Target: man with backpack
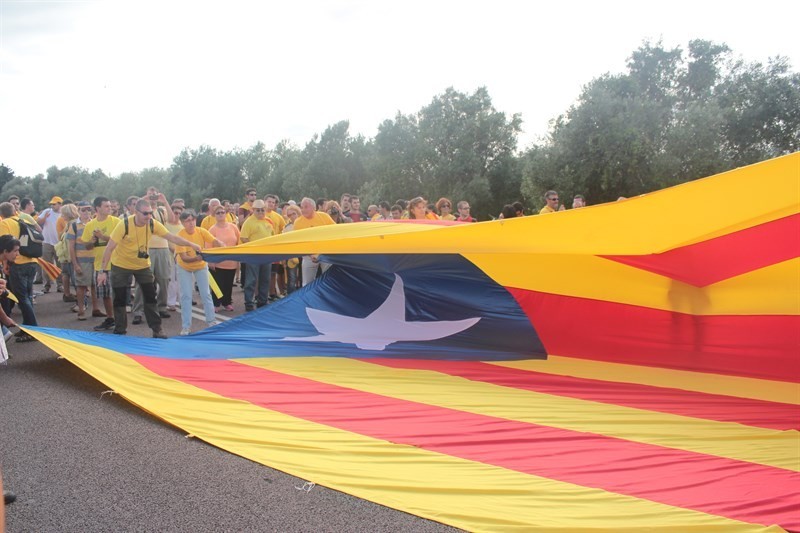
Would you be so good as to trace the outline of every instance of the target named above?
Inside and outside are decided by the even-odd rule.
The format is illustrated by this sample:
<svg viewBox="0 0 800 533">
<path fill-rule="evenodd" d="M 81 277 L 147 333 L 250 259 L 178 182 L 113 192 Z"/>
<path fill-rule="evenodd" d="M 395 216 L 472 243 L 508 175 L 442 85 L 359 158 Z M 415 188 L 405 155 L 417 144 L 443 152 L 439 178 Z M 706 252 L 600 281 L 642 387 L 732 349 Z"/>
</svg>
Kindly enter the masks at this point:
<svg viewBox="0 0 800 533">
<path fill-rule="evenodd" d="M 36 258 L 42 256 L 42 234 L 25 222 L 21 221 L 13 204 L 6 202 L 0 204 L 0 235 L 8 234 L 20 241 L 20 253 L 14 262 L 10 264 L 9 273 L 9 280 L 12 291 L 19 301 L 19 305 L 23 320 L 23 325 L 32 326 L 38 326 L 33 305 L 33 283 L 36 275 L 37 265 Z M 35 339 L 20 329 L 16 336 L 16 342 L 29 342 Z"/>
<path fill-rule="evenodd" d="M 132 276 L 141 287 L 144 299 L 144 312 L 146 321 L 153 333 L 154 338 L 166 338 L 161 327 L 162 320 L 159 315 L 156 294 L 155 278 L 151 267 L 149 247 L 151 237 L 155 235 L 175 244 L 189 247 L 200 253 L 200 246 L 170 233 L 164 225 L 153 219 L 154 210 L 148 198 L 142 198 L 135 203 L 133 216 L 127 217 L 117 224 L 111 234 L 102 257 L 101 270 L 97 277 L 98 287 L 110 283 L 113 291 L 114 333 L 122 335 L 127 333 L 126 295 L 129 291 Z"/>
</svg>

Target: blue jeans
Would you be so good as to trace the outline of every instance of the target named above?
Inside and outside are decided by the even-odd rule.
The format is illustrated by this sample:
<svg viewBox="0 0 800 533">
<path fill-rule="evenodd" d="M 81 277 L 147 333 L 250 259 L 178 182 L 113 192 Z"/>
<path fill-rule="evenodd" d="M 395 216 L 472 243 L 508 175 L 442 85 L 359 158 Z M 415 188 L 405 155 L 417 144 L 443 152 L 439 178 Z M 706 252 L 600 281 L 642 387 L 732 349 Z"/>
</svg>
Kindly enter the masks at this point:
<svg viewBox="0 0 800 533">
<path fill-rule="evenodd" d="M 201 269 L 193 272 L 188 271 L 179 265 L 177 267 L 177 275 L 180 287 L 180 306 L 182 325 L 182 329 L 191 329 L 192 313 L 192 296 L 194 292 L 194 285 L 196 282 L 205 313 L 205 320 L 209 325 L 215 321 L 215 314 L 208 281 L 209 272 L 206 265 Z"/>
<path fill-rule="evenodd" d="M 297 286 L 298 276 L 300 270 L 299 266 L 292 268 L 287 267 L 287 295 L 297 290 Z"/>
<path fill-rule="evenodd" d="M 23 319 L 23 325 L 37 326 L 33 305 L 33 284 L 36 274 L 37 263 L 16 264 L 12 263 L 10 267 L 10 271 L 9 280 L 11 284 L 12 291 L 19 300 L 19 304 Z"/>
<path fill-rule="evenodd" d="M 244 291 L 245 301 L 246 307 L 261 306 L 268 304 L 269 292 L 269 288 L 271 277 L 271 264 L 246 264 L 246 275 Z M 256 283 L 258 286 L 256 295 Z"/>
</svg>

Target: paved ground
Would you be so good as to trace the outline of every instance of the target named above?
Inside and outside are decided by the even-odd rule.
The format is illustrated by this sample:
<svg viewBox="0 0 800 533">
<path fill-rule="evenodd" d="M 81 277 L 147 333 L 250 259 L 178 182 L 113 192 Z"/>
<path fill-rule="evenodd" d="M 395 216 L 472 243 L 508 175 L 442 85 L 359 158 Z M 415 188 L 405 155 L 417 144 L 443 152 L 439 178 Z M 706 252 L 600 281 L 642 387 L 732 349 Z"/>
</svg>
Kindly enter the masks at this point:
<svg viewBox="0 0 800 533">
<path fill-rule="evenodd" d="M 298 490 L 305 481 L 244 459 L 194 439 L 186 439 L 183 432 L 156 419 L 114 395 L 100 397 L 106 387 L 38 343 L 17 344 L 9 342 L 11 358 L 7 366 L 0 366 L 0 454 L 5 486 L 18 494 L 18 501 L 6 507 L 7 532 L 186 531 L 412 531 L 429 532 L 454 531 L 447 527 L 315 485 L 309 492 Z M 37 297 L 36 311 L 40 325 L 88 330 L 103 319 L 78 320 L 57 292 Z M 179 334 L 179 312 L 163 322 L 168 336 Z M 147 325 L 129 326 L 129 335 L 150 336 Z M 241 289 L 235 290 L 235 300 L 243 301 Z M 195 319 L 192 326 L 200 328 L 204 322 Z"/>
</svg>

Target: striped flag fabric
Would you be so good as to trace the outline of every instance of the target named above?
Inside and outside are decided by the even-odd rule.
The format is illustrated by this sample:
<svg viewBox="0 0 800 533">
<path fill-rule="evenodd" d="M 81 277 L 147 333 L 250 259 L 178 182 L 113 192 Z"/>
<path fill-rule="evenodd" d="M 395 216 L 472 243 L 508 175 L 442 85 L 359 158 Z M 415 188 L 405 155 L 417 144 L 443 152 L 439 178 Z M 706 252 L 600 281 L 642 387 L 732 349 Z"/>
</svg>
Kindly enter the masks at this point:
<svg viewBox="0 0 800 533">
<path fill-rule="evenodd" d="M 189 336 L 164 340 L 117 337 L 82 331 L 26 328 L 42 342 L 147 411 L 218 447 L 308 480 L 397 509 L 472 531 L 586 530 L 800 531 L 800 317 L 800 153 L 792 155 L 617 203 L 533 217 L 464 225 L 371 223 L 308 229 L 204 254 L 207 260 L 271 261 L 313 253 L 334 266 L 313 283 L 275 304 Z"/>
</svg>

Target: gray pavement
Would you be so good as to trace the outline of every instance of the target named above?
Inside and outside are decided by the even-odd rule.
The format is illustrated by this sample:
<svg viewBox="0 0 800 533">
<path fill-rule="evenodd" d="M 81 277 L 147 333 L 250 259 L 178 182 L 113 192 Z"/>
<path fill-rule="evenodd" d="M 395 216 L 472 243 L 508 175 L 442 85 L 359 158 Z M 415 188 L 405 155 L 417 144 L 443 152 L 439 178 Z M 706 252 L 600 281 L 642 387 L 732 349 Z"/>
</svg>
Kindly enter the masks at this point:
<svg viewBox="0 0 800 533">
<path fill-rule="evenodd" d="M 306 481 L 228 453 L 196 439 L 187 439 L 182 431 L 164 423 L 115 395 L 100 395 L 107 388 L 39 343 L 18 344 L 12 341 L 8 343 L 11 360 L 0 368 L 0 459 L 5 487 L 17 493 L 18 501 L 5 507 L 7 532 L 204 531 L 406 531 L 433 532 L 456 531 L 448 527 L 316 485 L 310 491 L 298 490 Z M 80 323 L 58 292 L 37 297 L 36 312 L 40 325 L 89 330 L 102 320 L 96 317 Z M 168 336 L 178 335 L 180 320 L 178 311 L 163 323 Z M 150 336 L 147 325 L 129 325 L 129 335 Z M 243 293 L 237 288 L 233 299 L 242 308 Z M 195 319 L 192 326 L 200 328 L 204 322 Z M 22 321 L 17 310 L 12 318 Z"/>
</svg>

